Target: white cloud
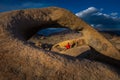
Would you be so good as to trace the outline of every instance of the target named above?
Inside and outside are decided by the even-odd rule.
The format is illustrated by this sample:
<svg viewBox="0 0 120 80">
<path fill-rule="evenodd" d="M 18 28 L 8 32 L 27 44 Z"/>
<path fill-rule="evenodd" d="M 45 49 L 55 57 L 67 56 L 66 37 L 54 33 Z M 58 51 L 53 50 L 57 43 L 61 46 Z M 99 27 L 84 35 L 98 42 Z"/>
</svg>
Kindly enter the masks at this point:
<svg viewBox="0 0 120 80">
<path fill-rule="evenodd" d="M 116 12 L 114 12 L 109 15 L 113 16 L 118 16 L 118 13 Z"/>
<path fill-rule="evenodd" d="M 102 13 L 103 9 L 101 8 L 99 11 L 97 8 L 93 7 L 89 7 L 88 9 L 81 11 L 75 14 L 77 15 L 77 16 L 81 18 L 87 22 L 92 26 L 100 30 L 119 30 L 120 32 L 120 17 L 118 17 L 118 13 L 116 12 L 115 12 L 108 14 Z"/>
<path fill-rule="evenodd" d="M 78 13 L 76 13 L 77 16 L 84 17 L 88 15 L 90 15 L 99 11 L 94 7 L 89 7 L 89 8 Z"/>
</svg>

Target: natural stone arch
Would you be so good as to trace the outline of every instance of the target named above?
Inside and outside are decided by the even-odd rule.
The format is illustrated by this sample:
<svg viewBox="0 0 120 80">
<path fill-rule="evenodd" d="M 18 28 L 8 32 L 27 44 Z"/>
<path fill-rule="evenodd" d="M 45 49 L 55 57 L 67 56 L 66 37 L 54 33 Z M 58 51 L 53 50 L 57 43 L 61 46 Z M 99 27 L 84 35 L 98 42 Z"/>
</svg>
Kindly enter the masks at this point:
<svg viewBox="0 0 120 80">
<path fill-rule="evenodd" d="M 67 27 L 73 30 L 82 30 L 83 35 L 87 44 L 92 47 L 99 52 L 106 56 L 108 56 L 115 59 L 120 60 L 120 54 L 118 50 L 106 39 L 94 29 L 91 27 L 86 23 L 76 16 L 70 12 L 64 9 L 60 8 L 53 7 L 53 8 L 34 9 L 32 10 L 24 10 L 16 11 L 5 13 L 2 15 L 1 15 L 6 22 L 3 23 L 7 25 L 6 28 L 11 30 L 12 34 L 16 36 L 16 37 L 20 36 L 18 37 L 22 39 L 27 39 L 33 35 L 36 32 L 40 29 L 46 28 L 51 26 L 44 26 L 47 24 L 51 24 L 55 23 L 56 24 L 61 26 L 59 27 Z M 8 20 L 5 20 L 6 19 Z"/>
<path fill-rule="evenodd" d="M 2 16 L 6 16 L 4 17 L 8 19 L 9 20 L 5 20 L 9 22 L 4 22 L 7 26 L 8 29 L 11 29 L 12 34 L 14 34 L 17 38 L 21 38 L 19 37 L 26 39 L 27 39 L 37 32 L 38 30 L 52 27 L 58 28 L 56 27 L 65 27 L 65 28 L 67 27 L 71 29 L 76 30 L 82 27 L 79 26 L 79 23 L 75 22 L 78 24 L 74 24 L 75 19 L 77 22 L 76 17 L 76 16 L 72 14 L 68 11 L 64 10 L 60 8 L 58 10 L 55 6 L 54 8 L 48 8 L 38 9 L 26 10 L 22 10 L 16 11 L 5 13 L 2 15 L 1 14 L 1 18 Z M 65 15 L 64 16 L 64 11 L 68 13 L 65 14 L 69 13 L 67 14 L 71 14 L 69 15 L 74 17 L 71 19 L 67 18 L 70 16 L 66 16 L 66 18 L 64 17 Z M 53 25 L 55 26 L 52 26 Z"/>
<path fill-rule="evenodd" d="M 25 10 L 11 11 L 13 12 L 0 13 L 0 39 L 1 37 L 0 43 L 1 41 L 0 48 L 0 79 L 3 80 L 13 79 L 24 80 L 30 80 L 45 79 L 54 80 L 61 79 L 59 80 L 70 79 L 77 80 L 82 79 L 86 79 L 90 80 L 89 76 L 90 78 L 91 76 L 91 80 L 95 79 L 96 80 L 101 79 L 101 75 L 102 77 L 103 75 L 102 80 L 107 79 L 111 79 L 115 80 L 119 79 L 118 75 L 112 70 L 106 66 L 102 64 L 97 62 L 93 62 L 86 60 L 79 61 L 73 58 L 72 59 L 74 60 L 71 60 L 66 57 L 55 54 L 51 52 L 47 52 L 43 50 L 39 50 L 30 46 L 26 44 L 24 44 L 25 40 L 27 39 L 35 33 L 38 29 L 43 28 L 42 25 L 46 24 L 50 24 L 54 22 L 61 25 L 61 27 L 69 27 L 70 29 L 77 30 L 81 29 L 82 28 L 78 26 L 84 26 L 83 33 L 86 38 L 86 40 L 89 40 L 85 34 L 94 35 L 91 37 L 96 38 L 95 34 L 99 34 L 97 35 L 100 36 L 100 40 L 105 40 L 106 43 L 108 41 L 94 30 L 94 29 L 91 28 L 85 23 L 77 17 L 68 11 L 63 9 L 54 7 L 50 7 L 50 8 L 37 9 Z M 116 56 L 109 56 L 119 60 L 119 56 L 115 57 Z M 117 52 L 116 51 L 116 50 L 112 45 L 113 51 Z M 90 46 L 97 47 L 92 45 L 94 44 L 90 44 Z M 70 19 L 69 16 L 74 17 Z M 107 72 L 111 73 L 110 74 L 109 76 Z M 95 33 L 92 33 L 92 31 L 95 31 Z M 31 34 L 31 30 L 33 30 L 32 32 Z M 86 71 L 86 67 L 88 67 L 87 69 Z M 108 44 L 110 44 L 109 41 Z M 100 68 L 100 70 L 97 69 Z M 88 78 L 85 77 L 88 76 Z"/>
</svg>

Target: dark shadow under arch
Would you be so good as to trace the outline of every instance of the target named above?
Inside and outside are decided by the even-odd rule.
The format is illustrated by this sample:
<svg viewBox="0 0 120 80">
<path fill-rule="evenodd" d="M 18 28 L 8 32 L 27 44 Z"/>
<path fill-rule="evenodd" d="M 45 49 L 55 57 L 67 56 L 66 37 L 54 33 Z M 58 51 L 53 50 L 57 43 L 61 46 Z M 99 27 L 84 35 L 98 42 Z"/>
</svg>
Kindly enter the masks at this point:
<svg viewBox="0 0 120 80">
<path fill-rule="evenodd" d="M 13 35 L 21 40 L 27 40 L 40 30 L 48 28 L 67 28 L 70 29 L 68 27 L 60 25 L 60 24 L 55 21 L 52 21 L 48 22 L 50 21 L 41 22 L 41 23 L 36 21 L 35 19 L 34 21 L 30 20 L 32 21 L 26 20 L 27 21 L 19 20 L 18 24 L 16 21 L 12 26 L 13 26 L 11 30 L 12 30 L 13 33 L 11 34 L 15 34 Z"/>
</svg>

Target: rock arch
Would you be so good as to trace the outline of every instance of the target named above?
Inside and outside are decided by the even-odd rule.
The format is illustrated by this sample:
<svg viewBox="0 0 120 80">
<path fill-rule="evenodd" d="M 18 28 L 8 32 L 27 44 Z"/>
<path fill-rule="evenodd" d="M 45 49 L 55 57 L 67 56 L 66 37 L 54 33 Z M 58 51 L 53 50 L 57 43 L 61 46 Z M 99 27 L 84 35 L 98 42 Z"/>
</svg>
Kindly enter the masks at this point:
<svg viewBox="0 0 120 80">
<path fill-rule="evenodd" d="M 116 73 L 106 66 L 100 63 L 94 62 L 93 62 L 86 60 L 79 61 L 73 58 L 72 59 L 74 60 L 70 60 L 57 54 L 54 54 L 50 52 L 47 52 L 43 50 L 39 50 L 34 48 L 29 45 L 23 43 L 37 31 L 40 29 L 47 28 L 46 24 L 50 25 L 49 26 L 49 27 L 54 24 L 55 25 L 60 25 L 60 27 L 67 27 L 74 30 L 78 30 L 82 29 L 82 31 L 85 37 L 86 41 L 91 46 L 101 53 L 115 59 L 120 60 L 120 56 L 118 51 L 102 36 L 96 31 L 87 24 L 70 12 L 64 9 L 55 7 L 48 7 L 50 8 L 36 9 L 20 10 L 2 13 L 0 13 L 0 43 L 0 79 L 3 80 L 13 79 L 24 80 L 28 80 L 47 79 L 51 80 L 62 79 L 71 79 L 75 80 L 78 79 L 87 79 L 86 76 L 90 77 L 90 74 L 92 74 L 91 79 L 92 80 L 93 79 L 98 80 L 98 76 L 100 79 L 102 74 L 105 77 L 101 80 L 107 79 L 111 79 L 115 80 L 119 79 L 119 78 Z M 110 50 L 112 49 L 112 51 L 101 51 L 100 48 L 93 44 L 95 41 L 97 45 L 96 39 L 99 39 L 102 43 L 98 45 L 101 47 L 104 47 L 100 45 L 104 42 L 103 41 L 106 43 Z M 86 71 L 85 66 L 88 66 L 89 64 L 89 66 Z M 107 72 L 110 72 L 110 75 L 107 74 Z M 90 80 L 90 78 L 89 77 L 88 80 Z M 90 72 L 90 73 L 89 75 L 88 72 Z M 96 66 L 95 67 L 95 68 L 92 67 Z M 97 69 L 100 68 L 100 70 Z M 95 72 L 98 71 L 98 73 Z M 92 41 L 94 42 L 89 42 Z M 113 75 L 112 77 L 110 76 Z"/>
<path fill-rule="evenodd" d="M 53 25 L 53 24 L 57 26 L 57 25 L 61 25 L 58 27 L 67 27 L 73 30 L 81 30 L 82 28 L 82 32 L 84 36 L 85 40 L 88 45 L 92 47 L 99 52 L 107 56 L 114 58 L 118 60 L 120 60 L 120 54 L 118 50 L 106 39 L 95 30 L 83 21 L 76 16 L 70 12 L 64 9 L 60 8 L 59 9 L 55 7 L 53 8 L 48 8 L 28 10 L 24 10 L 16 11 L 5 13 L 2 15 L 1 16 L 5 18 L 1 18 L 5 21 L 4 24 L 7 25 L 6 28 L 11 30 L 12 34 L 16 36 L 16 37 L 20 36 L 18 37 L 22 39 L 27 39 L 33 35 L 36 32 L 40 29 L 51 27 L 53 26 L 47 26 L 49 25 Z M 70 16 L 72 17 L 69 17 Z M 6 19 L 8 20 L 5 20 Z"/>
</svg>

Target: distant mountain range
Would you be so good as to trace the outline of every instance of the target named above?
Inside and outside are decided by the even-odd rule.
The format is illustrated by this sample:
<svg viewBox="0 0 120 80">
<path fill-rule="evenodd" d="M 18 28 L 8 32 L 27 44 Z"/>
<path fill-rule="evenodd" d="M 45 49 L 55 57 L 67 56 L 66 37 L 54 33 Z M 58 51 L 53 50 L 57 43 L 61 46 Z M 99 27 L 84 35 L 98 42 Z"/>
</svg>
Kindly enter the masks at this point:
<svg viewBox="0 0 120 80">
<path fill-rule="evenodd" d="M 65 28 L 46 28 L 48 29 L 44 29 L 39 31 L 38 32 L 37 34 L 41 35 L 48 36 L 55 33 L 61 32 L 65 30 L 69 30 Z"/>
<path fill-rule="evenodd" d="M 46 28 L 48 29 L 44 29 L 37 32 L 38 35 L 41 35 L 48 36 L 52 34 L 58 33 L 69 29 L 63 28 Z M 116 35 L 120 36 L 120 31 L 110 30 L 100 30 L 96 28 L 96 30 L 99 30 L 97 31 L 102 32 Z"/>
</svg>

